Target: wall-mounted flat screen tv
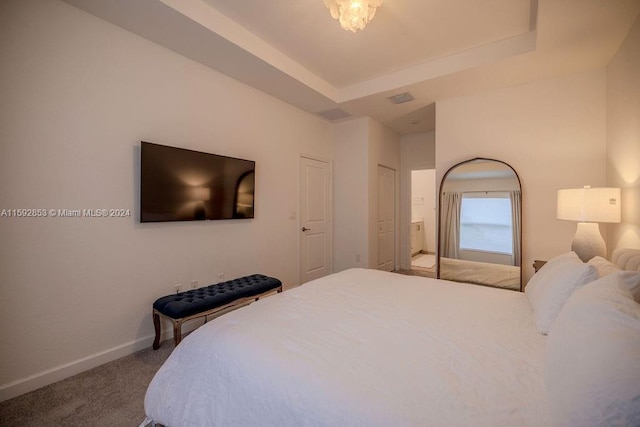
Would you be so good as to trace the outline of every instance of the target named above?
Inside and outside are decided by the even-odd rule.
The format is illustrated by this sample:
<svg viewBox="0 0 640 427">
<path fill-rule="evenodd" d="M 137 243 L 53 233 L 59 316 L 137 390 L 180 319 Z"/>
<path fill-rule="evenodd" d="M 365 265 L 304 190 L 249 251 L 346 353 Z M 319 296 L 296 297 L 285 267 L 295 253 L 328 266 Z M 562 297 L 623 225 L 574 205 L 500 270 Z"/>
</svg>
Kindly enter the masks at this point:
<svg viewBox="0 0 640 427">
<path fill-rule="evenodd" d="M 255 192 L 255 161 L 240 159 L 151 143 L 142 141 L 141 146 L 140 222 L 187 221 L 254 218 Z"/>
</svg>

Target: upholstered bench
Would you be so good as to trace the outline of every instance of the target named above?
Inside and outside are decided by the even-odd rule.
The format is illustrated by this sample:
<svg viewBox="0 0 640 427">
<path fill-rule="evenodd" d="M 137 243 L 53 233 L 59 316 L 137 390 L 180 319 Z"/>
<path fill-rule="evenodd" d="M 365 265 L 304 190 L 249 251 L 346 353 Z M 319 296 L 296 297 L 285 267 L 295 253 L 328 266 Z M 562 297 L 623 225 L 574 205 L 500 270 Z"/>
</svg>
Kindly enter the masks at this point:
<svg viewBox="0 0 640 427">
<path fill-rule="evenodd" d="M 252 275 L 228 281 L 159 298 L 153 303 L 153 319 L 155 330 L 155 339 L 153 345 L 154 351 L 160 347 L 161 328 L 160 315 L 171 320 L 173 324 L 174 342 L 177 347 L 181 340 L 181 329 L 183 322 L 198 318 L 207 316 L 232 307 L 250 302 L 256 301 L 261 297 L 274 291 L 282 292 L 282 284 L 280 280 L 259 274 Z"/>
</svg>

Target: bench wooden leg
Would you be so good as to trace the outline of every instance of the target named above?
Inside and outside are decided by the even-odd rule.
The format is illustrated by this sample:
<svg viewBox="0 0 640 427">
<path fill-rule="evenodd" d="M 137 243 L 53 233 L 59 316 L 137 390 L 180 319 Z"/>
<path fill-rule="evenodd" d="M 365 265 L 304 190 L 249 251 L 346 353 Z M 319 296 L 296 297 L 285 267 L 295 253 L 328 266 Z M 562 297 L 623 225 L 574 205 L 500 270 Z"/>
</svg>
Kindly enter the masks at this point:
<svg viewBox="0 0 640 427">
<path fill-rule="evenodd" d="M 182 319 L 177 319 L 179 320 L 173 320 L 174 345 L 177 346 L 181 341 L 181 331 Z"/>
<path fill-rule="evenodd" d="M 158 313 L 154 311 L 153 314 L 153 320 L 155 331 L 155 338 L 153 344 L 153 350 L 157 350 L 160 346 L 161 328 L 161 326 L 160 317 Z"/>
</svg>

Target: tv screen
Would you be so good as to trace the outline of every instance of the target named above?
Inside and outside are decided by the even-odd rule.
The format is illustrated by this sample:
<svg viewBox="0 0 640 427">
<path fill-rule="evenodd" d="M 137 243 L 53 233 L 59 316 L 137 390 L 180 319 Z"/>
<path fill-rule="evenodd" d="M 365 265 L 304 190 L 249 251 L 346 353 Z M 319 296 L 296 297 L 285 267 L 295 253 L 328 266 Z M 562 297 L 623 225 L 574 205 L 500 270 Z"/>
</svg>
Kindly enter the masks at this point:
<svg viewBox="0 0 640 427">
<path fill-rule="evenodd" d="M 140 222 L 185 221 L 254 218 L 255 165 L 254 161 L 240 159 L 151 143 L 142 141 L 141 145 Z"/>
</svg>

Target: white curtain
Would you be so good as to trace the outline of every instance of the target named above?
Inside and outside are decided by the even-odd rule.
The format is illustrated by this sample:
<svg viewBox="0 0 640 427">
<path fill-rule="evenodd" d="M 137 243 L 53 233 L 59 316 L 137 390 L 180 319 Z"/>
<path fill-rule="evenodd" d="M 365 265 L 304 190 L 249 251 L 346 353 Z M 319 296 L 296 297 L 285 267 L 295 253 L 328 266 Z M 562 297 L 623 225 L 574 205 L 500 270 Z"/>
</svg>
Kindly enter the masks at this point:
<svg viewBox="0 0 640 427">
<path fill-rule="evenodd" d="M 513 243 L 513 264 L 516 266 L 520 266 L 521 262 L 521 226 L 520 222 L 521 214 L 521 192 L 518 190 L 514 190 L 509 192 L 512 209 L 512 221 Z"/>
<path fill-rule="evenodd" d="M 461 193 L 451 192 L 442 194 L 442 202 L 441 245 L 441 256 L 449 258 L 457 259 L 459 251 L 460 231 L 460 223 Z"/>
</svg>

